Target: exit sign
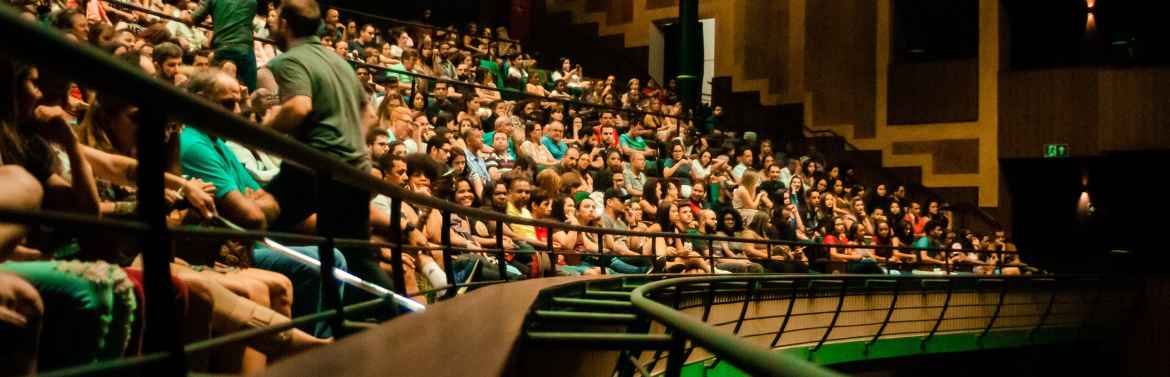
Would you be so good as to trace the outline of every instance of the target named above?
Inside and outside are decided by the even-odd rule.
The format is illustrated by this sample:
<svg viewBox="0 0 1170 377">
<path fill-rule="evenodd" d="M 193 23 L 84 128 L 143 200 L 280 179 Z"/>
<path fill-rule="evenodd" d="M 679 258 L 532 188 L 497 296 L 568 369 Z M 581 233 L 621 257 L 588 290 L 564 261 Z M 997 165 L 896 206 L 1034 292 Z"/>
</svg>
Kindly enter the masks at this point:
<svg viewBox="0 0 1170 377">
<path fill-rule="evenodd" d="M 1068 157 L 1069 149 L 1067 144 L 1046 144 L 1044 148 L 1044 158 L 1061 158 Z"/>
</svg>

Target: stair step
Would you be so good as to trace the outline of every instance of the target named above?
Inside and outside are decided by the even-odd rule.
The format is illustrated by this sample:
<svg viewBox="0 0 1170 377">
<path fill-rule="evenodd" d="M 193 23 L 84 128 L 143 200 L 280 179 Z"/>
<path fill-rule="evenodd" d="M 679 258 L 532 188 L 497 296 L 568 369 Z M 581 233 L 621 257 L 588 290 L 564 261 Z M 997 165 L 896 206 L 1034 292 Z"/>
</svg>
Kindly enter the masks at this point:
<svg viewBox="0 0 1170 377">
<path fill-rule="evenodd" d="M 634 314 L 622 313 L 582 312 L 561 311 L 553 310 L 535 310 L 535 319 L 543 321 L 566 321 L 579 322 L 602 323 L 627 323 L 637 321 L 638 317 Z"/>
<path fill-rule="evenodd" d="M 543 332 L 530 331 L 526 333 L 528 341 L 537 343 L 543 346 L 566 346 L 597 349 L 666 349 L 670 346 L 671 340 L 670 335 L 659 334 L 599 333 L 553 332 Z"/>
<path fill-rule="evenodd" d="M 603 298 L 608 298 L 618 300 L 629 300 L 630 296 L 630 291 L 594 290 L 586 290 L 585 296 L 589 296 Z"/>
<path fill-rule="evenodd" d="M 574 298 L 562 297 L 553 297 L 551 301 L 555 304 L 571 306 L 582 306 L 606 308 L 621 309 L 632 309 L 632 304 L 628 301 L 605 300 L 597 299 Z"/>
</svg>

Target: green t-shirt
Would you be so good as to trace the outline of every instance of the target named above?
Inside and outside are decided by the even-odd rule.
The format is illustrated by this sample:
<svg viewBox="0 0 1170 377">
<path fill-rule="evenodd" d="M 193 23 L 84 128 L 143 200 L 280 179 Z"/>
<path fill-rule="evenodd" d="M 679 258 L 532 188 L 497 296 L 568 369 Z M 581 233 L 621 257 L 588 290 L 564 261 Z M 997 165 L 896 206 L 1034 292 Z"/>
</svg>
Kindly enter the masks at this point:
<svg viewBox="0 0 1170 377">
<path fill-rule="evenodd" d="M 222 139 L 212 138 L 201 131 L 192 127 L 185 127 L 180 135 L 180 161 L 183 174 L 198 178 L 213 184 L 216 189 L 215 195 L 217 199 L 223 197 L 229 193 L 235 191 L 242 193 L 247 189 L 257 190 L 261 188 Z"/>
<path fill-rule="evenodd" d="M 413 83 L 414 76 L 398 72 L 409 72 L 402 63 L 397 63 L 389 66 L 387 71 L 385 71 L 385 75 L 387 78 L 392 77 L 396 77 L 400 83 L 409 85 Z"/>
<path fill-rule="evenodd" d="M 286 52 L 269 61 L 268 66 L 277 81 L 282 102 L 296 96 L 308 96 L 312 102 L 312 110 L 301 129 L 294 137 L 316 149 L 337 156 L 350 165 L 362 171 L 370 171 L 371 165 L 361 131 L 362 109 L 367 100 L 353 68 L 333 51 L 321 46 L 319 37 L 311 37 L 293 46 Z"/>
<path fill-rule="evenodd" d="M 244 52 L 252 49 L 253 38 L 252 21 L 256 13 L 257 4 L 256 0 L 205 0 L 202 6 L 192 15 L 192 19 L 197 23 L 201 22 L 209 13 L 214 19 L 212 43 L 216 51 L 229 50 Z"/>
<path fill-rule="evenodd" d="M 939 245 L 935 244 L 929 237 L 923 236 L 916 240 L 912 245 L 912 247 L 917 248 L 928 248 L 933 250 L 927 251 L 927 255 L 932 258 L 938 258 L 940 254 L 939 250 Z"/>
</svg>

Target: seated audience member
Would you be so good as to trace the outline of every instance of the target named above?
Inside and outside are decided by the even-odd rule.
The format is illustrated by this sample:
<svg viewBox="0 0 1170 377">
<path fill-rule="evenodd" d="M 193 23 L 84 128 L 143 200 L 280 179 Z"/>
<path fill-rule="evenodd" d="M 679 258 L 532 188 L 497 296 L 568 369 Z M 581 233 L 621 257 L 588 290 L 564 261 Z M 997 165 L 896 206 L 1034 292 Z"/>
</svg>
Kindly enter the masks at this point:
<svg viewBox="0 0 1170 377">
<path fill-rule="evenodd" d="M 919 268 L 934 269 L 946 263 L 942 258 L 946 258 L 941 241 L 944 231 L 940 222 L 927 222 L 923 227 L 924 235 L 916 240 L 911 246 L 919 250 L 915 250 L 919 257 L 918 263 L 926 266 Z"/>
<path fill-rule="evenodd" d="M 226 219 L 249 229 L 266 229 L 279 213 L 279 204 L 253 178 L 221 139 L 212 137 L 193 127 L 185 127 L 180 136 L 180 160 L 184 173 L 210 182 L 217 188 L 215 194 L 217 207 Z M 294 283 L 301 289 L 294 289 L 297 314 L 308 314 L 318 311 L 321 298 L 319 294 L 319 275 L 307 266 L 266 247 L 261 247 L 254 250 L 255 266 L 284 274 L 289 279 L 296 279 Z M 194 94 L 234 110 L 239 99 L 239 86 L 233 78 L 221 72 L 212 70 L 199 73 L 192 79 L 188 89 Z M 301 246 L 293 249 L 315 259 L 319 258 L 316 246 Z M 345 269 L 345 259 L 339 251 L 334 251 L 336 267 Z"/>
<path fill-rule="evenodd" d="M 650 258 L 636 258 L 643 255 L 648 250 L 636 249 L 631 249 L 626 235 L 605 235 L 604 240 L 604 247 L 609 253 L 618 255 L 609 261 L 608 267 L 619 273 L 636 274 L 645 272 L 651 268 Z M 600 218 L 600 225 L 606 229 L 629 230 L 629 226 L 625 221 L 626 203 L 629 199 L 629 195 L 620 190 L 610 189 L 605 191 L 604 196 L 605 207 Z"/>
</svg>

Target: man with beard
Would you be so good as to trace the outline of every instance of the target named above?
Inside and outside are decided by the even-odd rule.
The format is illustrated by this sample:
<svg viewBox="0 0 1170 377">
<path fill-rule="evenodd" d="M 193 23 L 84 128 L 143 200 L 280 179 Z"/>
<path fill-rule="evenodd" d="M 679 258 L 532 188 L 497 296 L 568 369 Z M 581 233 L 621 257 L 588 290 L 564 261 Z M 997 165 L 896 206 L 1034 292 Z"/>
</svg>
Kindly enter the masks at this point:
<svg viewBox="0 0 1170 377">
<path fill-rule="evenodd" d="M 362 134 L 361 125 L 367 102 L 357 76 L 347 62 L 322 45 L 317 35 L 321 22 L 321 10 L 316 0 L 286 0 L 280 8 L 274 34 L 285 53 L 271 60 L 268 65 L 279 87 L 282 103 L 280 111 L 265 127 L 288 134 L 309 146 L 334 157 L 361 172 L 369 172 L 372 168 Z M 286 164 L 267 188 L 281 205 L 281 212 L 275 223 L 274 229 L 290 230 L 299 225 L 317 210 L 317 232 L 334 237 L 369 239 L 370 193 L 335 182 L 320 182 L 312 172 Z M 341 248 L 351 273 L 371 283 L 392 289 L 393 283 L 389 275 L 379 267 L 377 251 L 365 248 Z M 360 302 L 374 297 L 366 292 L 356 291 L 345 296 L 347 302 Z"/>
</svg>

